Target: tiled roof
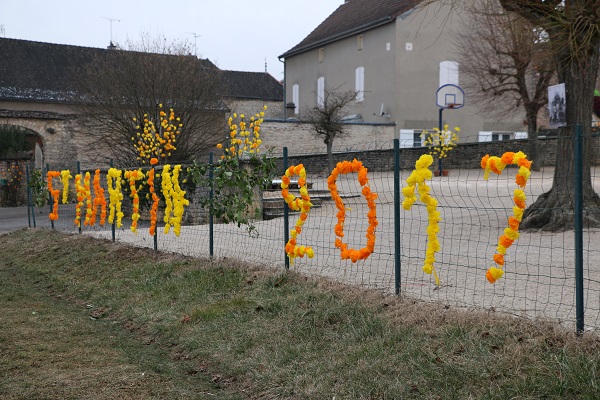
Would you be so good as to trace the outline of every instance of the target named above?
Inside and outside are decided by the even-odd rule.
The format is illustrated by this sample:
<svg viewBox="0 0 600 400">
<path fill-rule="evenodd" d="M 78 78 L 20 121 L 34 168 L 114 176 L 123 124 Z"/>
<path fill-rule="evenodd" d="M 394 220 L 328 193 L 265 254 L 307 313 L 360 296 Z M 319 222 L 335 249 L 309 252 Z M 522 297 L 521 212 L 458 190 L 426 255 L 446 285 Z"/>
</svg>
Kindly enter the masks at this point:
<svg viewBox="0 0 600 400">
<path fill-rule="evenodd" d="M 121 54 L 137 54 L 141 57 L 178 57 L 174 56 L 122 51 L 29 41 L 13 39 L 0 38 L 0 99 L 7 100 L 42 102 L 66 102 L 70 95 L 76 88 L 77 76 L 74 72 L 100 57 L 117 57 Z M 245 98 L 270 99 L 283 100 L 283 90 L 280 83 L 269 74 L 263 73 L 228 71 L 223 71 L 224 84 L 226 88 L 226 96 Z M 203 67 L 218 70 L 214 64 L 208 60 L 199 60 Z"/>
<path fill-rule="evenodd" d="M 267 72 L 253 72 L 231 71 L 222 71 L 223 76 L 225 96 L 246 99 L 273 100 L 278 100 L 283 101 L 283 85 Z"/>
<path fill-rule="evenodd" d="M 340 6 L 324 21 L 303 40 L 298 44 L 280 56 L 280 58 L 288 57 L 311 49 L 356 33 L 370 29 L 380 25 L 392 22 L 399 16 L 417 6 L 422 0 L 350 0 Z"/>
</svg>

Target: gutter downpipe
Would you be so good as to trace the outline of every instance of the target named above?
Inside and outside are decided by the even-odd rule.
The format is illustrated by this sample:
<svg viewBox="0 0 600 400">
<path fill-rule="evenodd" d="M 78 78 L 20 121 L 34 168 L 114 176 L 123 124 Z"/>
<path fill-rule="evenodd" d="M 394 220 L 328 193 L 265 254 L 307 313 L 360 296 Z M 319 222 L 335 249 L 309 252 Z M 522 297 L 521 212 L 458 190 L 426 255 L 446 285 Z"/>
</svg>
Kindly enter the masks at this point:
<svg viewBox="0 0 600 400">
<path fill-rule="evenodd" d="M 278 59 L 284 66 L 283 88 L 283 119 L 286 120 L 287 118 L 287 111 L 286 106 L 287 92 L 286 87 L 287 89 L 287 75 L 285 58 L 283 62 L 280 55 Z"/>
</svg>

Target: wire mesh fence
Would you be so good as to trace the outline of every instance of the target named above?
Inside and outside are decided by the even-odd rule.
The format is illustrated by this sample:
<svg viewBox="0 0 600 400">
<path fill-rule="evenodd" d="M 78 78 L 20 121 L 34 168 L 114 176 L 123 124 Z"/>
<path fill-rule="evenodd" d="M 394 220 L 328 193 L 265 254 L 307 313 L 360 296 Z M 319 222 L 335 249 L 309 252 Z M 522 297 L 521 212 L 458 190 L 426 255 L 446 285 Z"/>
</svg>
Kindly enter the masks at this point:
<svg viewBox="0 0 600 400">
<path fill-rule="evenodd" d="M 290 268 L 303 274 L 327 277 L 346 283 L 405 295 L 419 300 L 440 302 L 455 307 L 480 308 L 534 318 L 552 319 L 573 330 L 578 320 L 577 295 L 582 295 L 586 329 L 600 329 L 600 228 L 583 226 L 583 239 L 578 245 L 573 225 L 561 230 L 523 231 L 506 253 L 504 277 L 494 284 L 488 283 L 485 276 L 488 268 L 494 265 L 493 257 L 498 241 L 512 212 L 516 168 L 507 167 L 501 175 L 492 174 L 486 182 L 481 168 L 475 168 L 483 155 L 504 149 L 508 151 L 526 150 L 530 144 L 526 139 L 472 148 L 471 153 L 458 151 L 463 160 L 448 157 L 449 176 L 432 177 L 428 182 L 441 214 L 439 240 L 441 245 L 435 264 L 440 280 L 440 285 L 422 270 L 426 250 L 428 217 L 425 205 L 418 202 L 408 211 L 401 209 L 398 188 L 405 185 L 417 155 L 425 153 L 426 149 L 402 149 L 396 144 L 370 146 L 354 151 L 334 154 L 337 161 L 359 159 L 368 169 L 369 186 L 377 195 L 377 225 L 375 251 L 366 259 L 355 263 L 340 258 L 340 251 L 335 245 L 334 227 L 338 222 L 338 209 L 332 200 L 327 183 L 326 156 L 294 154 L 286 160 L 281 159 L 277 179 L 284 173 L 283 163 L 291 165 L 303 163 L 306 168 L 312 207 L 297 239 L 298 245 L 312 246 L 314 258 L 296 258 Z M 194 196 L 208 196 L 208 188 L 198 188 L 188 195 L 192 203 L 185 211 L 180 236 L 164 232 L 160 217 L 156 236 L 149 235 L 148 209 L 143 210 L 136 233 L 129 230 L 131 209 L 126 205 L 123 226 L 114 228 L 110 224 L 81 227 L 81 232 L 145 247 L 193 256 L 240 259 L 270 268 L 282 269 L 286 267 L 284 202 L 274 180 L 273 188 L 259 193 L 264 217 L 253 221 L 258 235 L 250 235 L 244 225 L 211 223 L 207 210 L 197 206 Z M 365 246 L 369 211 L 355 173 L 339 175 L 336 183 L 345 207 L 344 242 L 351 248 L 359 249 Z M 558 163 L 549 143 L 545 142 L 534 163 L 540 168 L 534 168 L 525 190 L 528 206 L 551 189 L 557 168 L 574 169 Z M 74 224 L 76 203 L 59 204 L 59 217 L 52 226 L 62 231 L 77 233 L 80 229 Z M 583 287 L 576 293 L 576 260 L 578 251 L 583 255 Z M 590 169 L 591 186 L 600 191 L 600 171 L 594 155 Z M 597 137 L 586 141 L 591 155 L 599 153 Z M 288 227 L 293 227 L 300 214 L 289 212 Z M 36 208 L 34 216 L 47 222 L 49 208 L 41 214 Z M 106 191 L 106 165 L 101 169 L 102 183 Z M 572 203 L 556 212 L 572 213 Z M 584 207 L 582 214 L 593 214 L 600 211 Z M 573 175 L 573 191 L 580 177 Z M 574 138 L 554 139 L 574 142 Z M 74 165 L 72 176 L 78 171 Z"/>
</svg>

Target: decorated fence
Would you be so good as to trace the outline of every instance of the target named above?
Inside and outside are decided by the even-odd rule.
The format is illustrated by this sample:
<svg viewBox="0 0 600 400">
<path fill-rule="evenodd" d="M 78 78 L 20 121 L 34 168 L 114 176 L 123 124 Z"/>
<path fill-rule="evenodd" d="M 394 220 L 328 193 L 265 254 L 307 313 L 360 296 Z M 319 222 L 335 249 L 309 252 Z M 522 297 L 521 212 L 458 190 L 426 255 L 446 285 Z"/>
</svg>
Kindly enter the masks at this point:
<svg viewBox="0 0 600 400">
<path fill-rule="evenodd" d="M 329 277 L 340 281 L 429 301 L 438 301 L 453 307 L 473 307 L 555 320 L 571 328 L 583 329 L 583 314 L 586 329 L 600 329 L 600 230 L 579 228 L 586 239 L 576 243 L 577 231 L 543 232 L 522 231 L 519 226 L 525 209 L 552 186 L 553 166 L 532 172 L 532 162 L 520 148 L 501 154 L 482 154 L 479 158 L 481 169 L 451 169 L 449 176 L 432 177 L 433 157 L 424 154 L 411 169 L 400 169 L 398 159 L 392 171 L 372 169 L 349 152 L 329 175 L 313 174 L 309 167 L 297 162 L 276 172 L 264 190 L 247 192 L 260 196 L 251 204 L 262 204 L 263 214 L 269 201 L 282 209 L 273 219 L 261 218 L 253 211 L 246 216 L 247 223 L 229 223 L 227 215 L 215 216 L 216 203 L 214 189 L 216 163 L 200 160 L 194 164 L 174 165 L 148 165 L 143 168 L 101 168 L 91 171 L 47 169 L 46 174 L 51 201 L 43 216 L 35 209 L 35 218 L 50 221 L 55 229 L 91 234 L 136 245 L 195 256 L 240 259 L 270 268 L 290 268 L 305 274 Z M 225 169 L 222 177 L 234 179 L 235 170 Z M 240 172 L 253 167 L 250 161 L 238 165 Z M 394 150 L 399 158 L 399 145 L 396 141 Z M 583 255 L 578 266 L 578 253 Z"/>
</svg>

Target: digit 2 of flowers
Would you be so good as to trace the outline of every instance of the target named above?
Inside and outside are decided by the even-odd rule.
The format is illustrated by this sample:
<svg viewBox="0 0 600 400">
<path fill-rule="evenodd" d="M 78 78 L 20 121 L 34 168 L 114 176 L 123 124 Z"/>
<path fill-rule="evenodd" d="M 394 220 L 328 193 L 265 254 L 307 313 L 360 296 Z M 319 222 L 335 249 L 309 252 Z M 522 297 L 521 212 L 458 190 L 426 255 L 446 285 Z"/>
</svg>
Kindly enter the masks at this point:
<svg viewBox="0 0 600 400">
<path fill-rule="evenodd" d="M 426 206 L 428 214 L 428 226 L 426 231 L 428 236 L 425 259 L 424 261 L 423 270 L 426 274 L 433 274 L 437 287 L 441 284 L 434 265 L 436 260 L 434 255 L 442 248 L 436 235 L 439 231 L 440 213 L 437 209 L 438 201 L 429 194 L 430 188 L 425 181 L 432 178 L 432 173 L 429 167 L 433 162 L 433 157 L 428 154 L 424 154 L 415 162 L 415 168 L 407 179 L 407 186 L 401 189 L 405 198 L 401 206 L 406 210 L 410 210 L 417 200 L 415 189 L 419 194 L 419 198 Z"/>
<path fill-rule="evenodd" d="M 489 268 L 486 274 L 486 278 L 490 283 L 494 283 L 503 276 L 504 272 L 503 268 L 505 263 L 504 257 L 508 249 L 520 235 L 518 230 L 526 205 L 526 196 L 524 191 L 527 181 L 531 174 L 531 162 L 523 152 L 520 151 L 516 153 L 512 152 L 506 152 L 501 157 L 485 155 L 481 161 L 481 166 L 484 170 L 484 180 L 488 180 L 490 171 L 500 175 L 507 165 L 513 164 L 519 166 L 515 181 L 519 188 L 514 190 L 514 195 L 513 200 L 515 204 L 513 208 L 513 215 L 508 218 L 508 227 L 504 229 L 504 234 L 499 237 L 497 251 L 493 258 L 497 266 Z"/>
<path fill-rule="evenodd" d="M 302 246 L 297 246 L 297 236 L 302 232 L 302 226 L 306 220 L 309 212 L 312 206 L 307 188 L 306 179 L 306 171 L 303 165 L 299 165 L 290 167 L 286 170 L 285 175 L 282 176 L 281 191 L 282 196 L 290 208 L 295 211 L 300 211 L 300 215 L 294 227 L 290 232 L 290 238 L 288 242 L 285 246 L 285 251 L 292 265 L 295 257 L 304 257 L 305 253 L 310 258 L 314 258 L 314 252 L 312 247 Z M 293 176 L 299 176 L 298 183 L 299 190 L 301 197 L 299 198 L 289 192 L 289 185 Z"/>
<path fill-rule="evenodd" d="M 375 244 L 375 231 L 378 224 L 376 216 L 376 205 L 375 201 L 378 196 L 376 193 L 372 192 L 368 184 L 368 171 L 359 160 L 354 159 L 352 162 L 347 161 L 339 162 L 333 170 L 327 180 L 329 190 L 338 210 L 337 217 L 338 221 L 334 229 L 336 235 L 335 246 L 340 249 L 342 260 L 349 259 L 354 263 L 360 260 L 366 259 L 373 253 Z M 367 205 L 369 209 L 367 215 L 369 223 L 366 234 L 367 241 L 366 246 L 358 250 L 351 248 L 341 240 L 344 236 L 343 230 L 345 221 L 346 209 L 342 199 L 337 188 L 337 179 L 340 174 L 346 174 L 352 172 L 358 174 L 358 180 L 362 188 L 361 193 L 367 201 Z"/>
</svg>

